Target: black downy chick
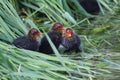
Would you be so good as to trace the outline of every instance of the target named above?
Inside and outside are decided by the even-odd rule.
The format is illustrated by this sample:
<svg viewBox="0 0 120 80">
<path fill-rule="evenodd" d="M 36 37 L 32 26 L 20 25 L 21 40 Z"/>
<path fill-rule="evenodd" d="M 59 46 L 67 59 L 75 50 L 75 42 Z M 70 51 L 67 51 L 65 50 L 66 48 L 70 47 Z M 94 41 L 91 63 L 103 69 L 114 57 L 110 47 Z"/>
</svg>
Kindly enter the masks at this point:
<svg viewBox="0 0 120 80">
<path fill-rule="evenodd" d="M 39 39 L 40 34 L 41 34 L 37 29 L 33 28 L 32 29 L 31 28 L 26 36 L 23 36 L 19 37 L 13 41 L 12 44 L 19 48 L 30 50 L 36 51 L 38 48 L 40 44 L 38 39 Z"/>
<path fill-rule="evenodd" d="M 78 0 L 81 6 L 89 13 L 94 15 L 99 13 L 100 12 L 100 8 L 97 2 L 97 0 Z"/>
<path fill-rule="evenodd" d="M 53 43 L 57 49 L 58 49 L 61 43 L 62 36 L 62 32 L 64 28 L 63 25 L 57 22 L 55 23 L 54 24 L 50 30 L 47 34 L 50 38 Z M 53 52 L 52 48 L 49 43 L 45 35 L 41 40 L 41 45 L 39 47 L 39 52 L 41 52 L 47 54 L 52 54 Z"/>
<path fill-rule="evenodd" d="M 73 50 L 77 53 L 77 52 L 81 52 L 80 47 L 79 49 L 81 42 L 81 41 L 78 35 L 74 33 L 72 29 L 70 28 L 66 28 L 64 31 L 62 38 L 62 44 L 66 49 L 64 52 L 74 51 Z"/>
</svg>

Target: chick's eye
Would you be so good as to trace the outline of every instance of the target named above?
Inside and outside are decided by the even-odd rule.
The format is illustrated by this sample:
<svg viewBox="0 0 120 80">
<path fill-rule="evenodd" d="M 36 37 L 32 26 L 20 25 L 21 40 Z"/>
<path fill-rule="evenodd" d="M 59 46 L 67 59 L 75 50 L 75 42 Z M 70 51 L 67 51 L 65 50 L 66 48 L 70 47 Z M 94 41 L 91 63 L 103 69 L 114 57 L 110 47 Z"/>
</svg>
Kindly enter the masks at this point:
<svg viewBox="0 0 120 80">
<path fill-rule="evenodd" d="M 67 33 L 71 33 L 71 31 L 70 30 L 66 30 Z"/>
<path fill-rule="evenodd" d="M 32 34 L 36 32 L 37 31 L 33 29 L 32 31 L 31 29 L 31 32 Z"/>
<path fill-rule="evenodd" d="M 61 26 L 58 26 L 58 28 L 61 28 Z"/>
<path fill-rule="evenodd" d="M 56 28 L 60 28 L 61 26 L 61 25 L 57 23 L 53 26 Z"/>
</svg>

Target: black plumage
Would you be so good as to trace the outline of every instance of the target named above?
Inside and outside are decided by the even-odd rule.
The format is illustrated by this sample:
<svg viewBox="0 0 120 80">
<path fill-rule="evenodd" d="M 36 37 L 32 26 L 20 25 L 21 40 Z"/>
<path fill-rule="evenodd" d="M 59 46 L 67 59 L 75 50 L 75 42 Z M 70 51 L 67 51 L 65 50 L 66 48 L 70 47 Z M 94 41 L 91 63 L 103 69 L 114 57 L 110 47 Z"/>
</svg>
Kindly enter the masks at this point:
<svg viewBox="0 0 120 80">
<path fill-rule="evenodd" d="M 67 28 L 64 32 L 62 39 L 62 45 L 67 49 L 63 52 L 75 51 L 76 52 L 81 52 L 80 47 L 81 41 L 78 35 L 74 33 L 72 29 L 71 28 Z"/>
<path fill-rule="evenodd" d="M 64 28 L 62 25 L 63 24 L 57 23 L 55 23 L 47 34 L 50 38 L 53 43 L 57 49 L 58 49 L 61 43 L 62 36 L 62 32 Z M 41 40 L 41 45 L 39 47 L 39 52 L 41 52 L 47 54 L 52 54 L 53 52 L 52 48 L 49 43 L 45 35 Z"/>
<path fill-rule="evenodd" d="M 98 14 L 100 12 L 100 8 L 96 0 L 78 0 L 81 6 L 89 13 L 95 15 L 93 14 Z"/>
<path fill-rule="evenodd" d="M 28 35 L 19 37 L 12 42 L 12 44 L 19 48 L 30 50 L 36 51 L 38 48 L 40 44 L 38 40 L 37 40 L 40 34 L 40 32 L 34 28 L 32 28 L 28 33 Z"/>
</svg>

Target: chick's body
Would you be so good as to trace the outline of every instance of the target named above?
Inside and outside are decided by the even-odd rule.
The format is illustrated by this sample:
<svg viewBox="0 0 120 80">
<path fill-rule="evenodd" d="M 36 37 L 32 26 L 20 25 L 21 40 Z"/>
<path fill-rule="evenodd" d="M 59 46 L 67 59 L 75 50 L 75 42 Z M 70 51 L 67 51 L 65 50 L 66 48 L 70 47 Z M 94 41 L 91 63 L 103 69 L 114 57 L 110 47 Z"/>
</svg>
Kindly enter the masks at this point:
<svg viewBox="0 0 120 80">
<path fill-rule="evenodd" d="M 97 1 L 98 0 L 84 0 L 80 1 L 82 0 L 78 0 L 80 4 L 87 12 L 91 14 L 95 14 L 99 13 L 100 9 L 98 4 Z"/>
<path fill-rule="evenodd" d="M 63 26 L 59 23 L 55 23 L 52 27 L 51 29 L 47 34 L 57 49 L 58 49 L 60 44 L 61 44 L 62 34 Z M 51 48 L 50 44 L 47 39 L 45 35 L 41 40 L 41 45 L 39 47 L 39 52 L 41 52 L 47 54 L 52 54 L 53 53 L 52 46 Z"/>
<path fill-rule="evenodd" d="M 43 53 L 49 54 L 53 53 L 53 51 L 46 37 L 43 37 L 41 40 L 41 44 L 39 48 L 39 51 Z M 53 43 L 58 50 L 59 44 L 60 46 L 62 34 L 52 31 L 51 31 L 47 33 Z"/>
<path fill-rule="evenodd" d="M 39 46 L 39 42 L 37 40 L 31 39 L 30 38 L 26 36 L 21 36 L 23 37 L 20 37 L 14 40 L 13 43 L 16 47 L 25 49 L 29 50 L 33 50 L 33 51 L 37 50 L 38 46 Z"/>
<path fill-rule="evenodd" d="M 81 41 L 78 35 L 73 32 L 72 31 L 72 29 L 71 28 L 67 28 L 62 38 L 62 45 L 66 48 L 65 52 L 69 52 L 70 51 L 75 50 L 75 52 L 80 52 L 81 51 L 79 47 L 80 47 Z M 67 33 L 68 30 L 70 30 L 71 32 Z M 70 36 L 69 37 L 69 35 L 70 35 Z"/>
<path fill-rule="evenodd" d="M 19 37 L 18 38 L 14 40 L 12 44 L 19 48 L 30 50 L 36 51 L 38 48 L 40 44 L 40 43 L 37 39 L 40 34 L 41 33 L 37 30 L 33 28 L 29 31 L 28 35 Z"/>
</svg>

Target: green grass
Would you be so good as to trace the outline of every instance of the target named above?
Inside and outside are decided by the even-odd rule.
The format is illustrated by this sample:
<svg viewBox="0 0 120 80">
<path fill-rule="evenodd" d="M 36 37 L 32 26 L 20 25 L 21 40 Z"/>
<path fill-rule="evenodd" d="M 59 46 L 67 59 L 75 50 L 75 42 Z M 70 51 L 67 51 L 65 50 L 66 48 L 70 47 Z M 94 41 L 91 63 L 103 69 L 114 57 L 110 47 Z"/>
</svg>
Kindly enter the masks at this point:
<svg viewBox="0 0 120 80">
<path fill-rule="evenodd" d="M 15 0 L 10 0 L 10 4 L 7 0 L 1 0 L 0 3 L 1 4 L 0 11 L 0 66 L 0 79 L 3 80 L 37 80 L 41 79 L 50 80 L 62 80 L 60 79 L 67 80 L 93 80 L 97 78 L 100 78 L 96 80 L 98 80 L 111 78 L 112 79 L 119 79 L 120 63 L 119 64 L 120 39 L 119 40 L 120 29 L 119 25 L 120 21 L 119 7 L 120 7 L 119 3 L 120 3 L 118 0 L 113 0 L 112 2 L 109 0 L 98 0 L 101 11 L 99 15 L 98 16 L 94 16 L 89 14 L 74 0 L 34 0 L 36 1 L 28 0 L 23 0 L 20 4 Z M 68 55 L 62 52 L 63 48 L 59 51 L 55 48 L 48 36 L 47 37 L 46 32 L 44 32 L 54 51 L 54 55 L 48 55 L 41 53 L 33 51 L 21 49 L 17 48 L 10 43 L 16 38 L 16 37 L 26 35 L 26 34 L 31 27 L 37 28 L 41 30 L 41 29 L 47 31 L 50 27 L 56 21 L 60 22 L 66 26 L 64 27 L 72 27 L 76 33 L 80 36 L 82 42 L 81 46 L 83 51 L 82 53 L 76 54 L 72 52 Z M 28 12 L 28 16 L 27 16 L 23 18 L 23 15 L 18 16 L 17 12 L 16 11 L 20 10 L 19 7 L 21 4 L 25 5 L 26 11 Z M 95 17 L 95 20 L 91 21 L 88 20 L 89 17 Z M 74 4 L 74 6 L 72 10 L 70 4 Z M 15 7 L 15 4 L 19 4 L 18 6 Z M 38 17 L 39 13 L 41 15 Z M 43 14 L 46 16 L 41 16 Z"/>
</svg>

